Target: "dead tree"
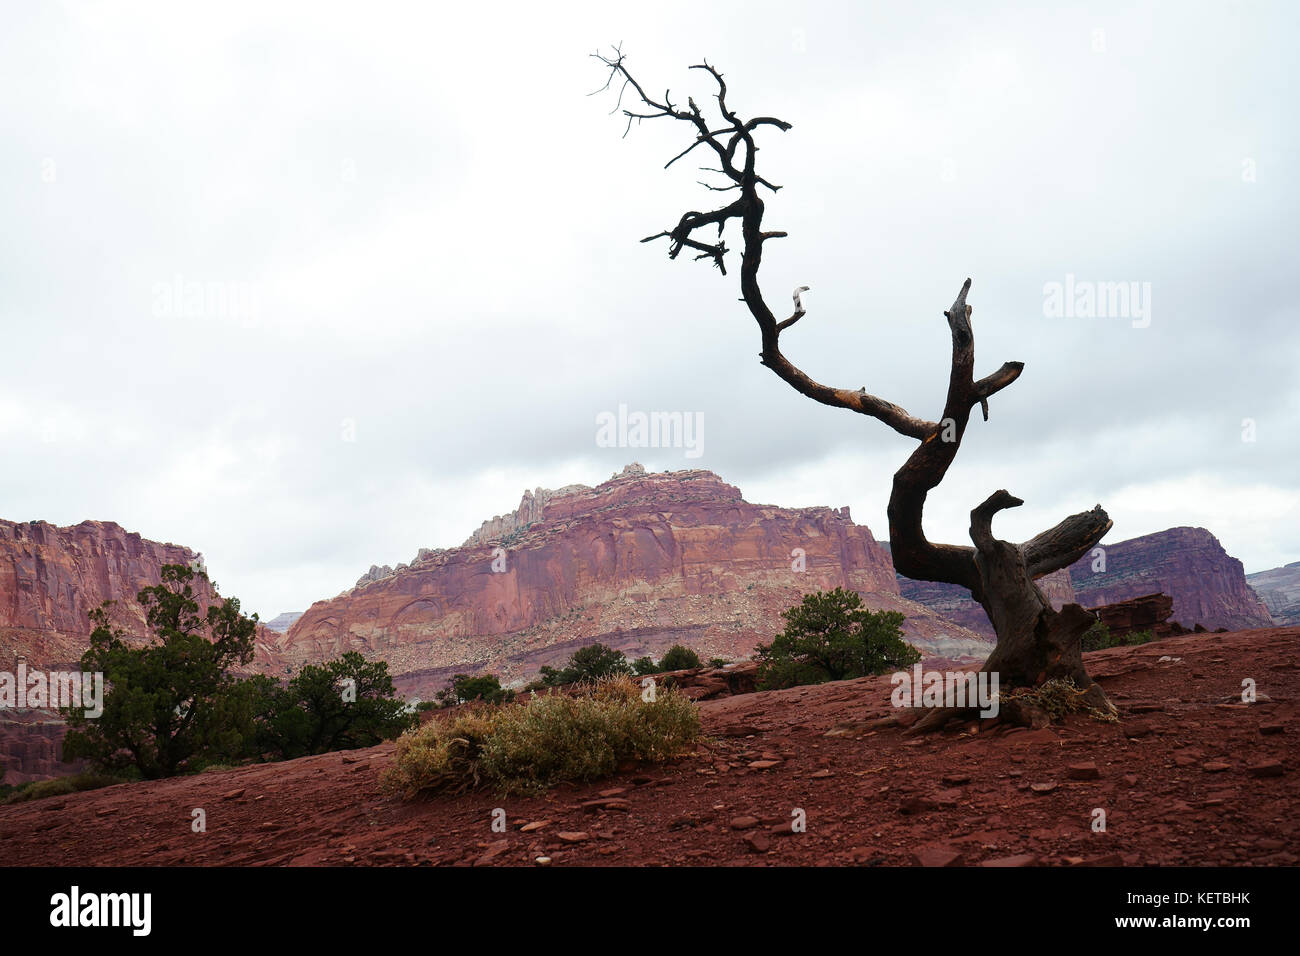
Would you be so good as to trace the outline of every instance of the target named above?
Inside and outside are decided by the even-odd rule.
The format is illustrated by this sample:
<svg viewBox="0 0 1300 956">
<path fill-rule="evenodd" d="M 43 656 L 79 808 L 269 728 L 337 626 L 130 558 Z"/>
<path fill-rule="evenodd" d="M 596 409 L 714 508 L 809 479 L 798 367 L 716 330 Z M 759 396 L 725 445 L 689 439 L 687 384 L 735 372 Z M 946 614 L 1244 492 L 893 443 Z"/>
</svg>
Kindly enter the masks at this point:
<svg viewBox="0 0 1300 956">
<path fill-rule="evenodd" d="M 758 278 L 765 242 L 788 234 L 764 229 L 761 188 L 774 193 L 780 188 L 756 172 L 756 133 L 768 127 L 787 132 L 792 124 L 771 116 L 741 117 L 728 102 L 728 88 L 721 73 L 705 62 L 691 67 L 711 77 L 719 120 L 711 121 L 691 97 L 682 109 L 665 92 L 661 100 L 653 99 L 629 71 L 618 48 L 610 55 L 594 54 L 610 71 L 602 91 L 618 87 L 617 110 L 627 119 L 624 137 L 634 122 L 669 118 L 689 125 L 694 140 L 665 165 L 665 169 L 701 148 L 718 165 L 700 168 L 724 177 L 718 184 L 700 183 L 711 191 L 736 193 L 734 200 L 711 211 L 686 211 L 672 228 L 642 239 L 642 243 L 667 238 L 670 259 L 689 248 L 698 260 L 710 260 L 725 276 L 727 249 L 723 231 L 733 219 L 739 223 L 742 241 L 740 272 L 741 297 L 761 331 L 760 362 L 803 395 L 823 404 L 871 416 L 919 444 L 894 477 L 888 508 L 890 543 L 896 569 L 908 578 L 961 585 L 984 607 L 998 640 L 983 669 L 998 674 L 1000 688 L 1035 687 L 1058 677 L 1072 680 L 1088 705 L 1113 716 L 1115 710 L 1081 662 L 1081 637 L 1096 618 L 1077 603 L 1055 611 L 1034 580 L 1071 565 L 1099 542 L 1113 524 L 1101 506 L 1072 516 L 1021 545 L 995 539 L 990 526 L 995 513 L 1024 503 L 1003 489 L 995 492 L 971 512 L 971 546 L 930 543 L 923 530 L 922 517 L 927 494 L 941 482 L 957 453 L 975 405 L 988 420 L 990 398 L 1014 382 L 1022 372 L 1023 362 L 1008 362 L 984 378 L 974 379 L 974 350 L 968 277 L 945 315 L 951 334 L 952 356 L 947 395 L 940 421 L 923 420 L 865 390 L 833 387 L 816 382 L 788 360 L 781 350 L 781 336 L 805 316 L 801 286 L 794 293 L 794 311 L 778 321 L 761 293 Z M 961 711 L 931 710 L 913 726 L 914 731 L 937 729 Z"/>
</svg>

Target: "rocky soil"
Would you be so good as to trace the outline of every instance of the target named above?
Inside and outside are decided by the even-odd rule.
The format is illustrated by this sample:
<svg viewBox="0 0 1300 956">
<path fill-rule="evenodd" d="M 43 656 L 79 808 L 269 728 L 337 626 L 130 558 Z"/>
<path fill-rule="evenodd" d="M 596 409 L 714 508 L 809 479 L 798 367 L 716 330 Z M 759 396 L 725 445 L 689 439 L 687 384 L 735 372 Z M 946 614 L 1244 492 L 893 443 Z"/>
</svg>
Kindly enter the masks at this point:
<svg viewBox="0 0 1300 956">
<path fill-rule="evenodd" d="M 700 706 L 709 740 L 692 756 L 667 766 L 631 768 L 615 777 L 527 799 L 499 799 L 488 793 L 404 803 L 379 793 L 379 773 L 393 760 L 393 745 L 97 791 L 0 808 L 0 865 L 631 865 L 1293 865 L 1300 861 L 1300 780 L 1296 743 L 1300 674 L 1300 627 L 1178 637 L 1088 654 L 1089 667 L 1121 710 L 1122 722 L 1109 725 L 1078 716 L 1045 730 L 978 728 L 918 739 L 864 725 L 891 712 L 887 677 L 706 700 Z M 508 832 L 492 832 L 493 809 L 504 809 Z M 193 810 L 206 811 L 206 833 L 192 832 Z M 1245 679 L 1255 682 L 1257 703 L 1240 701 Z M 1097 810 L 1105 811 L 1106 832 L 1093 832 Z M 807 830 L 790 826 L 801 810 Z"/>
</svg>

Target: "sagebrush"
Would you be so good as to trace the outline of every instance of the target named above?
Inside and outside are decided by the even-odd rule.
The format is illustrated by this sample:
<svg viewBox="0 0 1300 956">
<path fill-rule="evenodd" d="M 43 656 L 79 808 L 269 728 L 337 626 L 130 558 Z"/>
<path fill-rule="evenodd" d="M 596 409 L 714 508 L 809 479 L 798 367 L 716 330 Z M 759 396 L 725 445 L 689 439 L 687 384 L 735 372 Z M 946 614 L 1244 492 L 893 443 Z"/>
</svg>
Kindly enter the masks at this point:
<svg viewBox="0 0 1300 956">
<path fill-rule="evenodd" d="M 653 701 L 642 700 L 642 688 L 630 678 L 622 675 L 582 686 L 576 696 L 557 692 L 535 695 L 521 703 L 473 706 L 450 717 L 437 717 L 398 739 L 395 761 L 381 781 L 386 790 L 409 799 L 421 793 L 459 793 L 485 786 L 504 794 L 536 794 L 563 781 L 586 781 L 613 774 L 624 761 L 663 762 L 690 753 L 700 736 L 700 719 L 692 701 L 672 689 L 659 689 Z"/>
</svg>

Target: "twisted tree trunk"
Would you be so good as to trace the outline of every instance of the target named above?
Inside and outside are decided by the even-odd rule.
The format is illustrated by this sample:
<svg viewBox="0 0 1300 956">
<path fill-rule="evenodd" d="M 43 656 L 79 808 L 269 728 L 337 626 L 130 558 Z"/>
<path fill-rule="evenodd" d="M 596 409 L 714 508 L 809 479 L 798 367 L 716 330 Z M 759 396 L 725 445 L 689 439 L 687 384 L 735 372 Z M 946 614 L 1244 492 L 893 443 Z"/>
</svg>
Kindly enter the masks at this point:
<svg viewBox="0 0 1300 956">
<path fill-rule="evenodd" d="M 1036 687 L 1057 677 L 1073 680 L 1090 706 L 1114 714 L 1114 709 L 1082 665 L 1081 637 L 1095 619 L 1077 603 L 1054 610 L 1034 581 L 1074 562 L 1099 542 L 1113 524 L 1100 506 L 1073 516 L 1021 545 L 995 539 L 990 528 L 993 515 L 1023 502 L 1001 489 L 971 512 L 971 546 L 929 543 L 922 528 L 925 498 L 942 480 L 955 457 L 975 405 L 988 420 L 990 398 L 1017 380 L 1024 365 L 1011 361 L 979 380 L 974 379 L 974 339 L 966 297 L 972 280 L 965 281 L 951 309 L 944 313 L 951 333 L 952 357 L 946 402 L 939 422 L 923 420 L 865 390 L 832 387 L 816 382 L 789 361 L 780 350 L 780 336 L 805 316 L 801 286 L 794 292 L 794 313 L 779 322 L 763 298 L 758 279 L 765 242 L 786 236 L 785 232 L 763 230 L 764 205 L 757 188 L 780 189 L 756 173 L 755 131 L 767 125 L 786 132 L 792 124 L 772 117 L 741 118 L 727 103 L 727 87 L 720 73 L 706 63 L 691 67 L 707 72 L 717 84 L 716 103 L 723 122 L 711 125 L 692 98 L 684 110 L 674 105 L 666 91 L 661 102 L 650 97 L 627 69 L 621 50 L 610 56 L 596 55 L 610 70 L 604 89 L 620 81 L 618 110 L 629 87 L 642 103 L 636 110 L 622 109 L 628 124 L 667 117 L 691 125 L 695 141 L 666 164 L 668 168 L 701 145 L 711 151 L 718 166 L 705 169 L 725 177 L 725 185 L 700 184 L 718 192 L 737 191 L 737 199 L 711 212 L 688 211 L 674 227 L 641 240 L 668 239 L 670 259 L 688 247 L 726 273 L 727 247 L 722 237 L 728 222 L 739 220 L 743 242 L 740 282 L 742 299 L 761 330 L 760 362 L 802 394 L 818 402 L 875 418 L 920 443 L 895 475 L 888 510 L 891 549 L 896 570 L 907 577 L 964 586 L 985 609 L 998 641 L 982 670 L 998 674 L 999 688 Z M 965 710 L 930 709 L 912 731 L 935 730 Z M 696 238 L 695 231 L 716 226 L 716 242 Z"/>
</svg>

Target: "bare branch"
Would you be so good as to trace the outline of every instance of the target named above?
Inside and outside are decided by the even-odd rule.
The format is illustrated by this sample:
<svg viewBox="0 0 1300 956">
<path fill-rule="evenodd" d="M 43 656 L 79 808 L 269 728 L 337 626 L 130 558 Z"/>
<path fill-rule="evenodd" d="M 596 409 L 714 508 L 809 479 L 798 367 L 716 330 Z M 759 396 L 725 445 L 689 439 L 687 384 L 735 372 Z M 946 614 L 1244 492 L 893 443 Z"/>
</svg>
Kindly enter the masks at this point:
<svg viewBox="0 0 1300 956">
<path fill-rule="evenodd" d="M 1112 527 L 1114 523 L 1098 504 L 1094 509 L 1068 517 L 1052 528 L 1037 535 L 1022 545 L 1022 549 L 1030 577 L 1035 579 L 1069 566 L 1091 550 Z"/>
<path fill-rule="evenodd" d="M 803 305 L 801 295 L 803 292 L 810 291 L 810 287 L 806 286 L 800 286 L 793 291 L 794 311 L 791 317 L 781 322 L 777 326 L 777 331 L 780 332 L 791 326 L 807 313 Z"/>
<path fill-rule="evenodd" d="M 788 132 L 792 124 L 768 115 L 743 119 L 728 102 L 728 87 L 721 73 L 706 62 L 690 67 L 710 74 L 717 86 L 715 102 L 724 122 L 712 126 L 695 100 L 688 96 L 686 111 L 675 108 L 666 91 L 662 103 L 651 99 L 628 71 L 620 47 L 611 57 L 596 55 L 610 70 L 604 90 L 623 77 L 620 99 L 630 85 L 644 105 L 622 111 L 629 122 L 668 117 L 691 124 L 694 141 L 665 164 L 665 169 L 700 146 L 707 146 L 718 159 L 718 167 L 702 167 L 730 181 L 720 186 L 699 182 L 710 192 L 738 192 L 733 202 L 710 212 L 688 211 L 675 226 L 641 241 L 668 238 L 670 259 L 688 247 L 726 273 L 723 231 L 731 220 L 739 221 L 742 237 L 740 276 L 741 298 L 759 327 L 762 346 L 759 361 L 797 391 L 820 403 L 873 417 L 919 443 L 894 476 L 888 507 L 890 547 L 896 571 L 910 578 L 962 585 L 985 607 L 999 641 L 984 667 L 1001 671 L 1013 685 L 1035 686 L 1052 676 L 1068 676 L 1093 695 L 1095 705 L 1114 712 L 1081 663 L 1080 637 L 1093 618 L 1076 604 L 1056 612 L 1032 580 L 1075 562 L 1111 528 L 1111 520 L 1101 508 L 1070 517 L 1020 546 L 994 538 L 991 525 L 996 513 L 1023 503 L 1003 489 L 996 492 L 971 512 L 971 538 L 976 547 L 931 543 L 923 532 L 923 514 L 928 492 L 940 484 L 954 460 L 976 404 L 987 422 L 991 398 L 1020 378 L 1024 364 L 1007 361 L 996 371 L 976 381 L 969 278 L 964 282 L 951 308 L 944 312 L 952 339 L 948 390 L 938 423 L 915 417 L 901 407 L 865 391 L 832 387 L 814 380 L 787 359 L 780 348 L 780 335 L 807 315 L 800 286 L 794 292 L 794 312 L 779 322 L 764 299 L 758 279 L 765 242 L 787 233 L 763 228 L 764 204 L 758 188 L 780 189 L 756 172 L 756 131 L 769 127 Z M 953 711 L 932 713 L 917 727 L 939 728 Z M 697 238 L 697 230 L 715 225 L 718 231 L 716 243 Z"/>
<path fill-rule="evenodd" d="M 994 515 L 1003 510 L 1023 505 L 1023 500 L 1012 495 L 1003 488 L 991 494 L 983 503 L 971 511 L 970 535 L 978 550 L 987 550 L 995 542 L 991 529 L 991 522 Z"/>
</svg>

